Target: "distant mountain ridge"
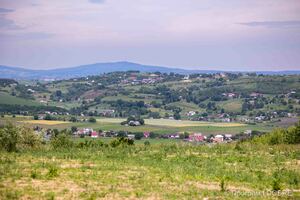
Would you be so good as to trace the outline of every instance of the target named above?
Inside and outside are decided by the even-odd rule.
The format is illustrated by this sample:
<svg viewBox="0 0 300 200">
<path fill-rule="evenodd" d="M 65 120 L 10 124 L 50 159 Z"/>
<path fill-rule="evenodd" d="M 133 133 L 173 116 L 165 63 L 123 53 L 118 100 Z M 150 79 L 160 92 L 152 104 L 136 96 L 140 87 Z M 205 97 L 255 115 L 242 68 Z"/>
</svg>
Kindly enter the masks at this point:
<svg viewBox="0 0 300 200">
<path fill-rule="evenodd" d="M 109 63 L 98 63 L 67 68 L 52 69 L 46 70 L 38 70 L 21 68 L 17 67 L 3 66 L 0 65 L 0 78 L 23 79 L 27 80 L 34 79 L 65 79 L 77 77 L 82 77 L 92 75 L 99 75 L 105 73 L 113 72 L 118 71 L 131 71 L 129 70 L 144 72 L 153 72 L 170 73 L 172 72 L 181 74 L 204 73 L 219 73 L 225 71 L 217 70 L 189 70 L 178 68 L 174 68 L 158 66 L 144 65 L 135 63 L 127 62 L 113 62 Z M 295 70 L 296 71 L 262 71 L 256 73 L 263 74 L 268 74 L 272 75 L 279 74 L 300 74 L 300 69 L 299 71 Z"/>
</svg>

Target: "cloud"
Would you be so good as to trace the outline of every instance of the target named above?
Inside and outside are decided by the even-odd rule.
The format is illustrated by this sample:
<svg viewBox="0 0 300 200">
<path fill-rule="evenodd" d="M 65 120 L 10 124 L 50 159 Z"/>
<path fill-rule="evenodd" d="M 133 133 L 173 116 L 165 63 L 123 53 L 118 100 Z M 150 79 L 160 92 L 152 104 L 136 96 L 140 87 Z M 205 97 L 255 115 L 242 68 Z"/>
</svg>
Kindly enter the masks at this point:
<svg viewBox="0 0 300 200">
<path fill-rule="evenodd" d="M 54 37 L 54 34 L 45 33 L 41 32 L 27 32 L 29 33 L 25 33 L 19 34 L 20 33 L 12 34 L 0 34 L 0 38 L 3 39 L 20 39 L 25 40 L 23 39 L 35 40 L 48 39 Z"/>
<path fill-rule="evenodd" d="M 105 0 L 89 0 L 89 2 L 99 4 L 101 4 L 105 2 Z"/>
<path fill-rule="evenodd" d="M 16 10 L 4 8 L 0 8 L 0 13 L 6 13 L 13 12 Z"/>
<path fill-rule="evenodd" d="M 255 21 L 251 22 L 239 23 L 239 24 L 252 27 L 259 27 L 276 28 L 283 28 L 300 27 L 300 21 L 294 20 L 296 21 L 259 21 L 261 22 Z"/>
<path fill-rule="evenodd" d="M 0 14 L 0 30 L 1 28 L 4 29 L 14 30 L 23 29 L 23 28 L 17 25 L 13 20 L 5 18 L 5 16 L 1 16 Z"/>
</svg>

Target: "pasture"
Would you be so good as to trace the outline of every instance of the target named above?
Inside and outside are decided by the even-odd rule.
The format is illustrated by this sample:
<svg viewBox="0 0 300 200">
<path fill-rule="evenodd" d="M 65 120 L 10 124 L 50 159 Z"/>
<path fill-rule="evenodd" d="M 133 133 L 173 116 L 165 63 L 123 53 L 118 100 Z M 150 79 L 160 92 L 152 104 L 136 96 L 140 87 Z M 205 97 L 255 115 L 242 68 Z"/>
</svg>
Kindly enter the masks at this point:
<svg viewBox="0 0 300 200">
<path fill-rule="evenodd" d="M 278 127 L 283 126 L 293 125 L 297 120 L 293 120 L 285 125 L 281 123 L 262 123 L 253 125 L 237 123 L 228 123 L 206 122 L 202 122 L 182 120 L 154 119 L 145 119 L 146 124 L 143 126 L 138 126 L 134 127 L 121 125 L 120 123 L 126 119 L 120 118 L 97 118 L 96 123 L 82 122 L 75 122 L 63 121 L 33 120 L 33 116 L 18 116 L 14 117 L 7 115 L 0 118 L 0 125 L 3 125 L 9 123 L 24 125 L 28 127 L 32 127 L 39 126 L 45 128 L 55 128 L 60 130 L 65 129 L 69 129 L 73 126 L 80 128 L 93 128 L 94 130 L 113 131 L 143 132 L 154 132 L 158 134 L 167 134 L 187 132 L 191 133 L 195 132 L 199 132 L 205 135 L 216 134 L 236 134 L 244 132 L 246 130 L 255 130 L 267 132 L 273 129 Z"/>
<path fill-rule="evenodd" d="M 246 126 L 246 124 L 236 123 L 220 123 L 206 122 L 192 121 L 184 120 L 180 120 L 160 119 L 145 119 L 145 124 L 155 126 L 159 126 L 178 127 L 191 127 L 206 126 L 219 127 L 223 128 L 226 127 L 237 127 Z M 120 122 L 127 120 L 123 118 L 101 118 L 96 120 L 101 123 L 122 123 Z"/>
<path fill-rule="evenodd" d="M 243 132 L 246 130 L 258 130 L 267 132 L 279 126 L 274 123 L 268 123 L 253 125 L 238 123 L 226 123 L 208 122 L 204 122 L 181 120 L 157 119 L 145 119 L 145 126 L 138 126 L 134 127 L 121 125 L 120 123 L 126 119 L 120 118 L 97 118 L 96 123 L 82 122 L 77 122 L 75 123 L 67 121 L 58 121 L 36 120 L 32 120 L 33 117 L 27 116 L 26 117 L 16 116 L 16 118 L 12 118 L 11 116 L 5 116 L 4 118 L 0 118 L 0 124 L 5 124 L 8 122 L 16 123 L 34 127 L 35 126 L 40 126 L 46 128 L 69 129 L 73 126 L 80 128 L 93 128 L 94 130 L 113 131 L 143 132 L 154 132 L 160 134 L 170 134 L 180 132 L 200 132 L 205 135 L 214 134 L 224 134 L 226 133 L 235 134 Z"/>
<path fill-rule="evenodd" d="M 242 144 L 237 147 L 236 145 L 195 146 L 184 144 L 152 144 L 148 146 L 137 144 L 133 146 L 111 148 L 113 147 L 81 148 L 60 149 L 54 150 L 49 145 L 37 150 L 31 150 L 15 153 L 0 152 L 0 199 L 205 199 L 278 199 L 271 191 L 278 183 L 280 188 L 287 192 L 279 199 L 299 199 L 300 184 L 300 167 L 299 146 L 286 145 L 269 147 L 258 145 Z M 264 191 L 268 191 L 267 195 L 262 195 Z"/>
<path fill-rule="evenodd" d="M 32 100 L 30 100 L 26 99 L 13 96 L 10 95 L 6 93 L 0 92 L 0 104 L 13 105 L 20 105 L 33 106 L 37 106 L 41 105 L 40 103 L 36 102 L 35 102 Z"/>
</svg>

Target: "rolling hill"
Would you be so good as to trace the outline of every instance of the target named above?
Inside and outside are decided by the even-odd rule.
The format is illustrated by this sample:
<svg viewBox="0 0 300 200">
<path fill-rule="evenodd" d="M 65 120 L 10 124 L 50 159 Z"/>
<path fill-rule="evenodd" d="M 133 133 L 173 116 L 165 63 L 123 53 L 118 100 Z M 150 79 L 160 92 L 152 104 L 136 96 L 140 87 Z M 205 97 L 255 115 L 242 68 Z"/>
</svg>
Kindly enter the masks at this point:
<svg viewBox="0 0 300 200">
<path fill-rule="evenodd" d="M 19 67 L 1 66 L 0 64 L 0 78 L 25 79 L 65 79 L 77 77 L 82 77 L 92 75 L 97 75 L 105 73 L 113 72 L 118 71 L 130 71 L 151 72 L 155 72 L 168 73 L 172 72 L 180 74 L 205 73 L 217 73 L 223 71 L 213 70 L 188 70 L 180 68 L 163 67 L 159 66 L 144 65 L 135 63 L 127 62 L 113 62 L 109 63 L 98 63 L 78 66 L 66 68 L 53 69 L 45 70 L 39 70 L 27 69 Z M 265 71 L 261 72 L 256 73 L 275 75 L 282 74 L 300 74 L 300 71 L 282 71 L 278 72 L 270 71 Z"/>
</svg>

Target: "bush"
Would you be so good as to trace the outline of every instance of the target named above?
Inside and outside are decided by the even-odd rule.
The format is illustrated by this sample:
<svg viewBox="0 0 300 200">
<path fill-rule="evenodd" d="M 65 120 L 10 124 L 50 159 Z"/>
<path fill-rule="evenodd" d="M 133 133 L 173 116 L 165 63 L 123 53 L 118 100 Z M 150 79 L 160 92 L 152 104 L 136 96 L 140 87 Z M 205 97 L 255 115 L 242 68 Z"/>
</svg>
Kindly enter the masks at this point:
<svg viewBox="0 0 300 200">
<path fill-rule="evenodd" d="M 34 115 L 33 119 L 34 117 L 34 120 L 38 120 L 39 119 L 38 115 Z"/>
<path fill-rule="evenodd" d="M 255 143 L 259 143 L 272 145 L 285 144 L 300 144 L 300 122 L 295 126 L 290 127 L 287 129 L 277 129 L 272 131 L 272 132 L 259 136 L 254 137 L 252 141 Z"/>
<path fill-rule="evenodd" d="M 82 148 L 97 148 L 101 147 L 105 145 L 101 140 L 85 140 L 84 142 L 80 142 L 77 146 L 77 147 Z"/>
<path fill-rule="evenodd" d="M 63 133 L 59 133 L 61 134 L 53 135 L 51 138 L 50 143 L 52 147 L 52 148 L 56 149 L 63 148 L 70 148 L 74 146 L 74 144 L 69 135 Z"/>
<path fill-rule="evenodd" d="M 53 166 L 51 165 L 48 170 L 47 177 L 49 178 L 53 178 L 58 176 L 58 168 L 55 166 Z"/>
<path fill-rule="evenodd" d="M 16 152 L 17 150 L 17 145 L 20 139 L 20 134 L 18 128 L 12 125 L 13 124 L 8 124 L 8 125 L 1 129 L 0 130 L 0 144 L 1 148 L 9 152 Z"/>
<path fill-rule="evenodd" d="M 35 133 L 29 128 L 26 128 L 24 127 L 19 130 L 21 132 L 20 137 L 20 139 L 18 143 L 18 147 L 21 149 L 32 149 L 40 147 L 41 143 L 42 145 L 42 140 L 40 136 Z"/>
<path fill-rule="evenodd" d="M 220 188 L 221 192 L 225 192 L 226 190 L 225 182 L 225 178 L 223 177 L 220 181 Z"/>
<path fill-rule="evenodd" d="M 149 136 L 152 140 L 153 139 L 159 136 L 159 135 L 153 132 L 150 132 Z"/>
<path fill-rule="evenodd" d="M 44 120 L 55 120 L 54 117 L 53 118 L 50 114 L 46 114 L 46 117 L 45 115 Z"/>
<path fill-rule="evenodd" d="M 77 122 L 78 121 L 76 117 L 75 118 L 74 116 L 70 118 L 69 121 L 72 122 Z"/>
<path fill-rule="evenodd" d="M 141 140 L 144 136 L 145 135 L 141 132 L 137 132 L 136 134 L 135 132 L 135 139 L 137 140 Z"/>
<path fill-rule="evenodd" d="M 112 147 L 125 146 L 129 146 L 134 145 L 134 140 L 132 140 L 128 138 L 121 137 L 116 139 L 115 139 L 110 142 L 110 146 Z"/>
<path fill-rule="evenodd" d="M 150 146 L 150 143 L 147 139 L 144 143 L 145 146 Z"/>
<path fill-rule="evenodd" d="M 91 118 L 90 117 L 88 121 L 91 123 L 96 123 L 96 119 L 92 117 Z"/>
<path fill-rule="evenodd" d="M 19 127 L 14 126 L 11 124 L 7 124 L 4 128 L 0 129 L 0 148 L 5 150 L 9 152 L 14 152 L 25 149 L 30 149 L 38 147 L 41 145 L 41 138 L 30 129 L 29 128 Z"/>
<path fill-rule="evenodd" d="M 272 184 L 272 190 L 275 191 L 279 191 L 283 188 L 281 188 L 280 180 L 278 178 L 274 178 Z"/>
</svg>

